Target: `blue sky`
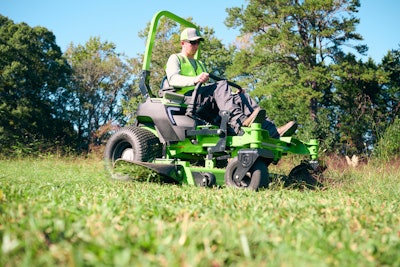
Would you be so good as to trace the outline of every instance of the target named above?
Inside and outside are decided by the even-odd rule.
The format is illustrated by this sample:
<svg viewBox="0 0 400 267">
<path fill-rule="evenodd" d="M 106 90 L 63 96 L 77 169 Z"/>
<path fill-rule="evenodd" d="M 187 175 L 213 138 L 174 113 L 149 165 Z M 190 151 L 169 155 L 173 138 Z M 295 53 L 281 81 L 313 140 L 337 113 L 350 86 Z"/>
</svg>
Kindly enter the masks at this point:
<svg viewBox="0 0 400 267">
<path fill-rule="evenodd" d="M 238 34 L 237 30 L 227 28 L 223 23 L 227 15 L 225 9 L 229 7 L 239 6 L 248 4 L 246 0 L 209 0 L 195 1 L 173 0 L 117 0 L 111 1 L 97 0 L 0 0 L 0 13 L 17 23 L 24 22 L 31 26 L 42 26 L 52 31 L 56 37 L 56 42 L 64 52 L 70 43 L 83 45 L 92 36 L 99 36 L 102 41 L 109 41 L 116 44 L 118 52 L 123 52 L 132 58 L 145 50 L 145 41 L 138 38 L 138 32 L 145 28 L 147 22 L 149 22 L 155 13 L 161 10 L 167 10 L 181 17 L 192 17 L 198 25 L 214 27 L 217 36 L 225 44 L 232 43 Z M 400 0 L 361 0 L 361 7 L 358 16 L 361 20 L 357 30 L 364 38 L 364 43 L 368 44 L 369 50 L 368 55 L 379 63 L 388 50 L 400 48 Z"/>
</svg>

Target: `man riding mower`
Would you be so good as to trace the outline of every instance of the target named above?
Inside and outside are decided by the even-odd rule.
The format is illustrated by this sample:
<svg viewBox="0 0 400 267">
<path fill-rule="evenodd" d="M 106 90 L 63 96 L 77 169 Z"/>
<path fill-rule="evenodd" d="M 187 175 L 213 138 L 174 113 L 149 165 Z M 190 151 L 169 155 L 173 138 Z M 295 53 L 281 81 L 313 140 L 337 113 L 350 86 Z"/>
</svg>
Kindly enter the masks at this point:
<svg viewBox="0 0 400 267">
<path fill-rule="evenodd" d="M 153 94 L 149 86 L 150 74 L 150 59 L 159 19 L 164 16 L 177 22 L 186 27 L 197 29 L 194 24 L 167 11 L 161 11 L 154 16 L 150 26 L 139 87 L 146 101 L 138 106 L 136 120 L 133 125 L 121 128 L 111 136 L 106 145 L 104 156 L 106 165 L 114 177 L 123 176 L 126 168 L 135 165 L 143 166 L 155 171 L 169 182 L 207 187 L 224 185 L 255 190 L 261 187 L 268 187 L 270 180 L 268 169 L 269 164 L 277 164 L 282 157 L 290 153 L 304 155 L 309 159 L 292 170 L 289 176 L 293 176 L 297 174 L 300 179 L 306 174 L 318 170 L 318 142 L 314 139 L 304 142 L 288 135 L 293 133 L 293 125 L 288 128 L 286 134 L 271 136 L 271 130 L 265 127 L 266 122 L 265 113 L 256 107 L 241 122 L 240 128 L 232 125 L 232 110 L 219 108 L 214 110 L 206 109 L 200 110 L 198 105 L 201 101 L 201 87 L 206 80 L 199 80 L 193 90 L 188 90 L 189 94 L 181 94 L 177 88 L 173 86 L 161 88 L 158 97 Z M 228 84 L 241 90 L 240 86 L 228 81 L 220 81 Z M 209 110 L 210 119 L 200 115 L 205 114 Z M 217 77 L 210 75 L 215 80 L 223 80 Z M 244 94 L 236 94 L 243 98 Z M 195 53 L 193 59 L 198 59 Z M 255 116 L 250 116 L 256 111 Z"/>
</svg>

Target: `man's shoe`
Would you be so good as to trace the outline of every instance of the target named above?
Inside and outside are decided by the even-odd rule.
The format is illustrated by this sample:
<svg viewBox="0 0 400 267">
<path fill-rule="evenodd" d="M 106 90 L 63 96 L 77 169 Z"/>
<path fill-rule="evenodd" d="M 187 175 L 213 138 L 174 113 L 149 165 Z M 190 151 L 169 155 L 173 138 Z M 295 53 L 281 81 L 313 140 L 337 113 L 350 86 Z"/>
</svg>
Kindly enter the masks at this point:
<svg viewBox="0 0 400 267">
<path fill-rule="evenodd" d="M 266 115 L 266 111 L 264 109 L 260 109 L 258 106 L 252 113 L 242 124 L 242 126 L 247 127 L 248 127 L 253 123 L 262 123 L 265 119 Z"/>
<path fill-rule="evenodd" d="M 297 123 L 293 121 L 291 121 L 289 122 L 283 126 L 279 127 L 277 130 L 280 136 L 281 137 L 290 136 L 294 134 L 297 128 Z"/>
</svg>

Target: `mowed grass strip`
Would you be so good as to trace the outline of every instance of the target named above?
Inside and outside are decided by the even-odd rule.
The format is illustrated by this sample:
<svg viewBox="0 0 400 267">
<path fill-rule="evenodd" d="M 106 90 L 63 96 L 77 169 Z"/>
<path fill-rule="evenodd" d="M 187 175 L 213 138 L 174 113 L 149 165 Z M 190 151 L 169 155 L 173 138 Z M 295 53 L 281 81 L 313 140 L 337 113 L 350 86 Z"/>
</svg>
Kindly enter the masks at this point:
<svg viewBox="0 0 400 267">
<path fill-rule="evenodd" d="M 126 182 L 109 180 L 100 160 L 47 158 L 49 159 L 0 160 L 0 266 L 7 266 L 336 266 L 400 266 L 400 215 L 399 204 L 400 180 L 397 168 L 370 164 L 359 168 L 327 171 L 330 182 L 324 190 L 300 190 L 283 188 L 277 184 L 271 189 L 256 192 L 226 188 L 203 188 L 134 181 Z"/>
</svg>

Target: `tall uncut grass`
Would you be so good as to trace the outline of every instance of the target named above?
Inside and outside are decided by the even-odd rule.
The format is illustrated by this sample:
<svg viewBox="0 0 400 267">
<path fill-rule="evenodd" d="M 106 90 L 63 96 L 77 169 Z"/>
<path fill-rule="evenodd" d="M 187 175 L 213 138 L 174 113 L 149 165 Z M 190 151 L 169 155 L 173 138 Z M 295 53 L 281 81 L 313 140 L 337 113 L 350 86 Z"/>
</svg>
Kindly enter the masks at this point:
<svg viewBox="0 0 400 267">
<path fill-rule="evenodd" d="M 227 188 L 203 188 L 146 182 L 111 181 L 103 170 L 102 161 L 93 159 L 69 159 L 50 158 L 46 159 L 0 160 L 0 266 L 400 266 L 400 212 L 399 205 L 400 179 L 397 166 L 364 165 L 357 168 L 328 169 L 324 175 L 331 179 L 324 190 L 300 190 L 284 188 L 278 183 L 271 188 L 257 192 Z M 273 168 L 270 172 L 278 172 L 280 168 Z"/>
</svg>

